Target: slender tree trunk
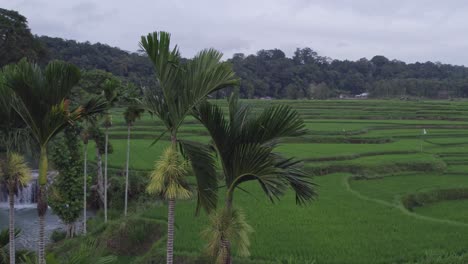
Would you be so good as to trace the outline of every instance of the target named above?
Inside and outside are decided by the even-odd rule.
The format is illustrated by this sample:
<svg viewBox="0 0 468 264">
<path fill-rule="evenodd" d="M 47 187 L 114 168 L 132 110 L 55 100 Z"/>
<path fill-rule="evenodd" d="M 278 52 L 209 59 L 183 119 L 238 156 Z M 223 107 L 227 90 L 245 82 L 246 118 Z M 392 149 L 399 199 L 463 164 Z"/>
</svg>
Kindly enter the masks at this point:
<svg viewBox="0 0 468 264">
<path fill-rule="evenodd" d="M 223 248 L 224 255 L 223 258 L 223 264 L 232 264 L 231 248 L 231 244 L 228 238 L 221 238 L 221 245 Z M 232 203 L 233 199 L 232 195 L 228 195 L 228 197 L 226 201 L 226 209 L 229 214 L 231 214 L 232 210 Z"/>
<path fill-rule="evenodd" d="M 171 198 L 168 202 L 168 227 L 167 248 L 167 264 L 173 264 L 173 251 L 174 235 L 175 207 L 175 199 Z"/>
<path fill-rule="evenodd" d="M 74 222 L 72 223 L 68 223 L 67 226 L 67 236 L 65 237 L 69 238 L 73 238 L 75 234 L 75 224 Z"/>
<path fill-rule="evenodd" d="M 108 176 L 107 172 L 108 168 L 108 128 L 106 128 L 105 135 L 105 155 L 104 174 L 104 220 L 106 224 L 108 219 L 107 210 L 107 196 L 108 180 Z"/>
<path fill-rule="evenodd" d="M 39 168 L 39 177 L 38 179 L 39 183 L 38 200 L 37 205 L 39 220 L 39 226 L 38 249 L 38 264 L 46 264 L 45 259 L 45 215 L 47 211 L 47 195 L 46 197 L 47 189 L 47 182 L 48 162 L 46 146 L 42 146 L 41 148 Z"/>
<path fill-rule="evenodd" d="M 103 206 L 104 204 L 104 182 L 102 166 L 102 155 L 98 146 L 96 146 L 96 150 L 97 166 L 97 172 L 98 176 L 97 183 L 97 189 L 99 197 L 101 202 L 100 206 Z"/>
<path fill-rule="evenodd" d="M 14 213 L 15 215 L 14 208 L 14 192 L 13 188 L 10 188 L 9 193 L 9 252 L 10 264 L 15 264 L 15 252 L 16 254 L 15 247 L 15 218 Z"/>
<path fill-rule="evenodd" d="M 223 249 L 224 254 L 223 259 L 223 264 L 232 264 L 231 253 L 231 248 L 230 241 L 226 239 L 223 238 L 221 242 L 221 245 Z"/>
<path fill-rule="evenodd" d="M 131 127 L 132 126 L 128 125 L 127 147 L 126 166 L 126 173 L 125 178 L 126 176 L 125 183 L 125 194 L 124 211 L 124 215 L 127 216 L 128 204 L 128 198 L 129 180 L 129 168 L 130 150 L 130 139 Z"/>
<path fill-rule="evenodd" d="M 87 231 L 87 186 L 87 149 L 88 143 L 84 144 L 84 171 L 83 190 L 83 234 L 86 235 Z"/>
<path fill-rule="evenodd" d="M 173 264 L 173 255 L 174 233 L 175 211 L 175 200 L 176 199 L 172 198 L 168 200 L 168 226 L 167 247 L 167 264 Z M 172 135 L 171 138 L 172 147 L 175 148 L 177 147 L 177 139 L 175 135 Z"/>
</svg>

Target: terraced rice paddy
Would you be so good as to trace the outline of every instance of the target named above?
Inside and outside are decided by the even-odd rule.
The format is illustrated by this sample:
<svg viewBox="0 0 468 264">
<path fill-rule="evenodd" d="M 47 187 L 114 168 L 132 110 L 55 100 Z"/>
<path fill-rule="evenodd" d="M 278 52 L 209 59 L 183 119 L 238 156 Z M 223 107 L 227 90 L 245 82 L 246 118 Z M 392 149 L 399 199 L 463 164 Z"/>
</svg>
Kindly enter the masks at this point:
<svg viewBox="0 0 468 264">
<path fill-rule="evenodd" d="M 350 100 L 346 101 L 247 101 L 257 108 L 279 103 L 289 104 L 299 111 L 305 120 L 309 133 L 301 138 L 286 140 L 279 149 L 282 153 L 304 159 L 305 166 L 315 177 L 320 197 L 309 206 L 299 207 L 294 204 L 294 195 L 290 193 L 275 205 L 268 202 L 255 183 L 244 187 L 249 193 L 237 192 L 235 204 L 245 211 L 248 222 L 256 229 L 251 238 L 251 260 L 272 262 L 292 257 L 302 264 L 314 260 L 318 263 L 403 263 L 415 261 L 428 252 L 443 252 L 440 254 L 460 254 L 468 250 L 468 199 L 468 102 L 432 101 L 417 102 L 395 101 Z M 154 147 L 149 147 L 154 138 L 165 129 L 159 123 L 146 114 L 133 128 L 131 156 L 131 169 L 136 170 L 151 170 L 155 161 L 168 141 L 162 139 Z M 180 201 L 176 209 L 176 252 L 201 252 L 204 244 L 199 234 L 207 223 L 207 216 L 194 217 L 195 201 Z M 111 131 L 111 140 L 115 151 L 109 158 L 110 166 L 119 169 L 124 167 L 126 139 L 126 131 L 121 109 L 114 112 L 116 124 Z M 181 129 L 181 137 L 208 142 L 207 134 L 203 128 L 190 118 Z M 164 206 L 154 206 L 141 211 L 144 216 L 165 219 L 166 211 Z M 90 149 L 91 160 L 95 153 Z M 225 101 L 216 101 L 224 106 Z"/>
</svg>

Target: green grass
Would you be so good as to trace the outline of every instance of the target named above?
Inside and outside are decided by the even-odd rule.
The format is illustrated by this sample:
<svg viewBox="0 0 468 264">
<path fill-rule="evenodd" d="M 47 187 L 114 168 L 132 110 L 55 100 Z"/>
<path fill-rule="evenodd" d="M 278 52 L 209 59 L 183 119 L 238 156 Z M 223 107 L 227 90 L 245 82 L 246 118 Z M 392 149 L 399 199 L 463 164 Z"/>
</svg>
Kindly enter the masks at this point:
<svg viewBox="0 0 468 264">
<path fill-rule="evenodd" d="M 340 168 L 340 173 L 327 174 L 335 171 L 332 169 L 313 179 L 318 185 L 319 198 L 309 205 L 300 207 L 295 205 L 293 193 L 288 193 L 280 202 L 273 204 L 267 201 L 258 185 L 250 183 L 244 186 L 248 193 L 238 190 L 235 196 L 235 205 L 246 213 L 247 221 L 256 229 L 251 238 L 251 263 L 275 263 L 279 260 L 291 258 L 315 260 L 319 263 L 395 263 L 416 262 L 434 250 L 449 255 L 467 250 L 468 240 L 468 201 L 462 200 L 436 202 L 415 208 L 411 213 L 402 206 L 401 199 L 407 195 L 433 190 L 468 187 L 468 103 L 464 101 L 414 101 L 410 102 L 397 100 L 303 101 L 273 101 L 247 100 L 257 111 L 273 104 L 286 103 L 298 110 L 304 118 L 308 134 L 299 140 L 283 142 L 278 149 L 279 153 L 304 159 L 306 168 L 314 171 L 318 168 Z M 165 130 L 161 123 L 146 114 L 132 129 L 133 135 L 131 145 L 131 168 L 135 170 L 151 170 L 168 141 L 165 137 L 150 148 L 152 141 Z M 194 217 L 195 201 L 178 201 L 176 209 L 176 232 L 175 249 L 178 254 L 200 255 L 203 251 L 204 243 L 199 234 L 207 223 L 207 216 Z M 122 116 L 123 109 L 116 109 L 114 116 L 114 126 L 109 130 L 114 151 L 109 157 L 109 165 L 114 168 L 124 168 L 126 149 L 126 129 Z M 192 118 L 188 118 L 180 131 L 181 138 L 209 143 L 205 129 Z M 167 209 L 165 205 L 139 204 L 141 216 L 156 219 L 166 219 Z M 378 139 L 372 144 L 357 144 L 360 139 Z M 90 143 L 89 156 L 92 161 L 95 157 L 95 148 Z M 131 263 L 134 259 L 122 255 L 120 263 Z M 421 142 L 421 132 L 424 127 L 428 132 Z M 218 100 L 217 103 L 226 108 L 226 100 Z M 219 189 L 221 198 L 224 190 Z"/>
</svg>

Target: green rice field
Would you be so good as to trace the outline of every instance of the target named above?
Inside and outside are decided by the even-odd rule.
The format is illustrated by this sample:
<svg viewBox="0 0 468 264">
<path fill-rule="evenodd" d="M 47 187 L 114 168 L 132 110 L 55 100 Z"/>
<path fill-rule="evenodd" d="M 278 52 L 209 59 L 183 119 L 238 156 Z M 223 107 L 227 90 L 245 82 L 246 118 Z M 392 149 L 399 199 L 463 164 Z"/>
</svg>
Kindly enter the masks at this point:
<svg viewBox="0 0 468 264">
<path fill-rule="evenodd" d="M 337 100 L 333 101 L 284 101 L 250 100 L 246 102 L 258 109 L 281 103 L 288 104 L 299 111 L 305 121 L 308 133 L 300 138 L 286 139 L 277 150 L 281 153 L 303 159 L 305 168 L 314 178 L 320 196 L 308 206 L 296 206 L 293 192 L 289 193 L 280 201 L 274 204 L 270 203 L 256 184 L 248 184 L 244 186 L 248 193 L 238 191 L 235 196 L 235 204 L 245 212 L 248 221 L 255 230 L 251 235 L 251 263 L 354 263 L 358 264 L 397 263 L 417 263 L 428 254 L 459 256 L 468 251 L 468 101 Z M 161 123 L 147 114 L 132 127 L 131 157 L 131 170 L 148 171 L 152 169 L 162 150 L 169 142 L 165 137 L 150 148 L 151 143 L 164 129 Z M 195 201 L 179 201 L 176 208 L 176 230 L 175 249 L 177 254 L 198 254 L 203 251 L 204 243 L 199 234 L 208 223 L 206 215 L 194 217 Z M 109 166 L 114 169 L 123 169 L 125 164 L 126 130 L 122 114 L 124 109 L 116 109 L 113 114 L 114 125 L 110 132 L 110 139 L 115 151 L 109 156 Z M 207 132 L 194 119 L 188 118 L 180 131 L 180 137 L 209 143 Z M 137 211 L 144 218 L 165 219 L 167 212 L 165 205 L 155 203 Z M 95 158 L 94 148 L 88 148 L 91 161 Z M 224 99 L 215 102 L 226 106 Z M 447 262 L 423 262 L 428 263 L 451 263 Z"/>
</svg>

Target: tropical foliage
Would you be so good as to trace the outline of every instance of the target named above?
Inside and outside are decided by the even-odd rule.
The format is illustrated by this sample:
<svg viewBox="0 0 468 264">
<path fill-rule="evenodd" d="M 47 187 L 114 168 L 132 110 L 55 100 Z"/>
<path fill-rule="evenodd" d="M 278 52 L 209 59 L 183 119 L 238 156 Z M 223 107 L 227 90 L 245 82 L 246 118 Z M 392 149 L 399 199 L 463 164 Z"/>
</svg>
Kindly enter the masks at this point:
<svg viewBox="0 0 468 264">
<path fill-rule="evenodd" d="M 40 264 L 45 263 L 44 216 L 47 210 L 47 197 L 46 193 L 48 170 L 48 154 L 47 156 L 48 143 L 60 132 L 66 127 L 72 124 L 85 116 L 94 114 L 103 110 L 103 103 L 99 100 L 90 100 L 84 105 L 71 109 L 68 96 L 71 90 L 78 82 L 80 78 L 80 70 L 74 66 L 64 62 L 56 61 L 50 62 L 43 71 L 37 64 L 30 63 L 23 59 L 19 63 L 6 66 L 3 70 L 5 78 L 4 85 L 13 90 L 15 95 L 12 104 L 13 109 L 19 114 L 28 128 L 31 135 L 35 142 L 35 148 L 40 150 L 39 169 L 39 188 L 37 208 L 38 208 L 39 222 L 38 258 Z"/>
<path fill-rule="evenodd" d="M 82 191 L 83 173 L 82 174 L 83 163 L 79 141 L 79 128 L 75 127 L 66 127 L 62 137 L 55 141 L 51 149 L 51 160 L 55 166 L 55 169 L 58 170 L 58 174 L 51 185 L 49 192 L 49 199 L 50 207 L 54 212 L 67 226 L 67 237 L 73 237 L 77 232 L 75 223 L 81 215 L 83 208 L 83 195 Z"/>
<path fill-rule="evenodd" d="M 229 99 L 229 111 L 227 118 L 219 106 L 206 102 L 200 104 L 195 113 L 195 117 L 206 127 L 212 139 L 212 144 L 221 162 L 226 191 L 225 206 L 223 210 L 212 223 L 216 226 L 211 228 L 219 230 L 219 235 L 212 236 L 211 239 L 218 239 L 209 241 L 209 247 L 215 258 L 226 264 L 231 263 L 231 239 L 235 239 L 235 243 L 239 244 L 240 253 L 247 254 L 248 241 L 246 238 L 249 228 L 245 225 L 243 215 L 232 208 L 235 189 L 241 189 L 240 184 L 250 181 L 257 181 L 268 198 L 273 202 L 281 197 L 289 187 L 296 192 L 296 200 L 297 204 L 303 204 L 313 199 L 316 195 L 314 186 L 309 177 L 301 168 L 301 161 L 293 158 L 285 158 L 274 151 L 282 138 L 304 135 L 306 131 L 304 123 L 297 112 L 285 105 L 272 106 L 264 110 L 259 115 L 254 115 L 248 105 L 240 103 L 236 95 L 232 95 Z M 231 225 L 240 227 L 231 229 Z M 235 236 L 232 231 L 239 232 Z M 219 249 L 212 249 L 217 245 Z"/>
</svg>

